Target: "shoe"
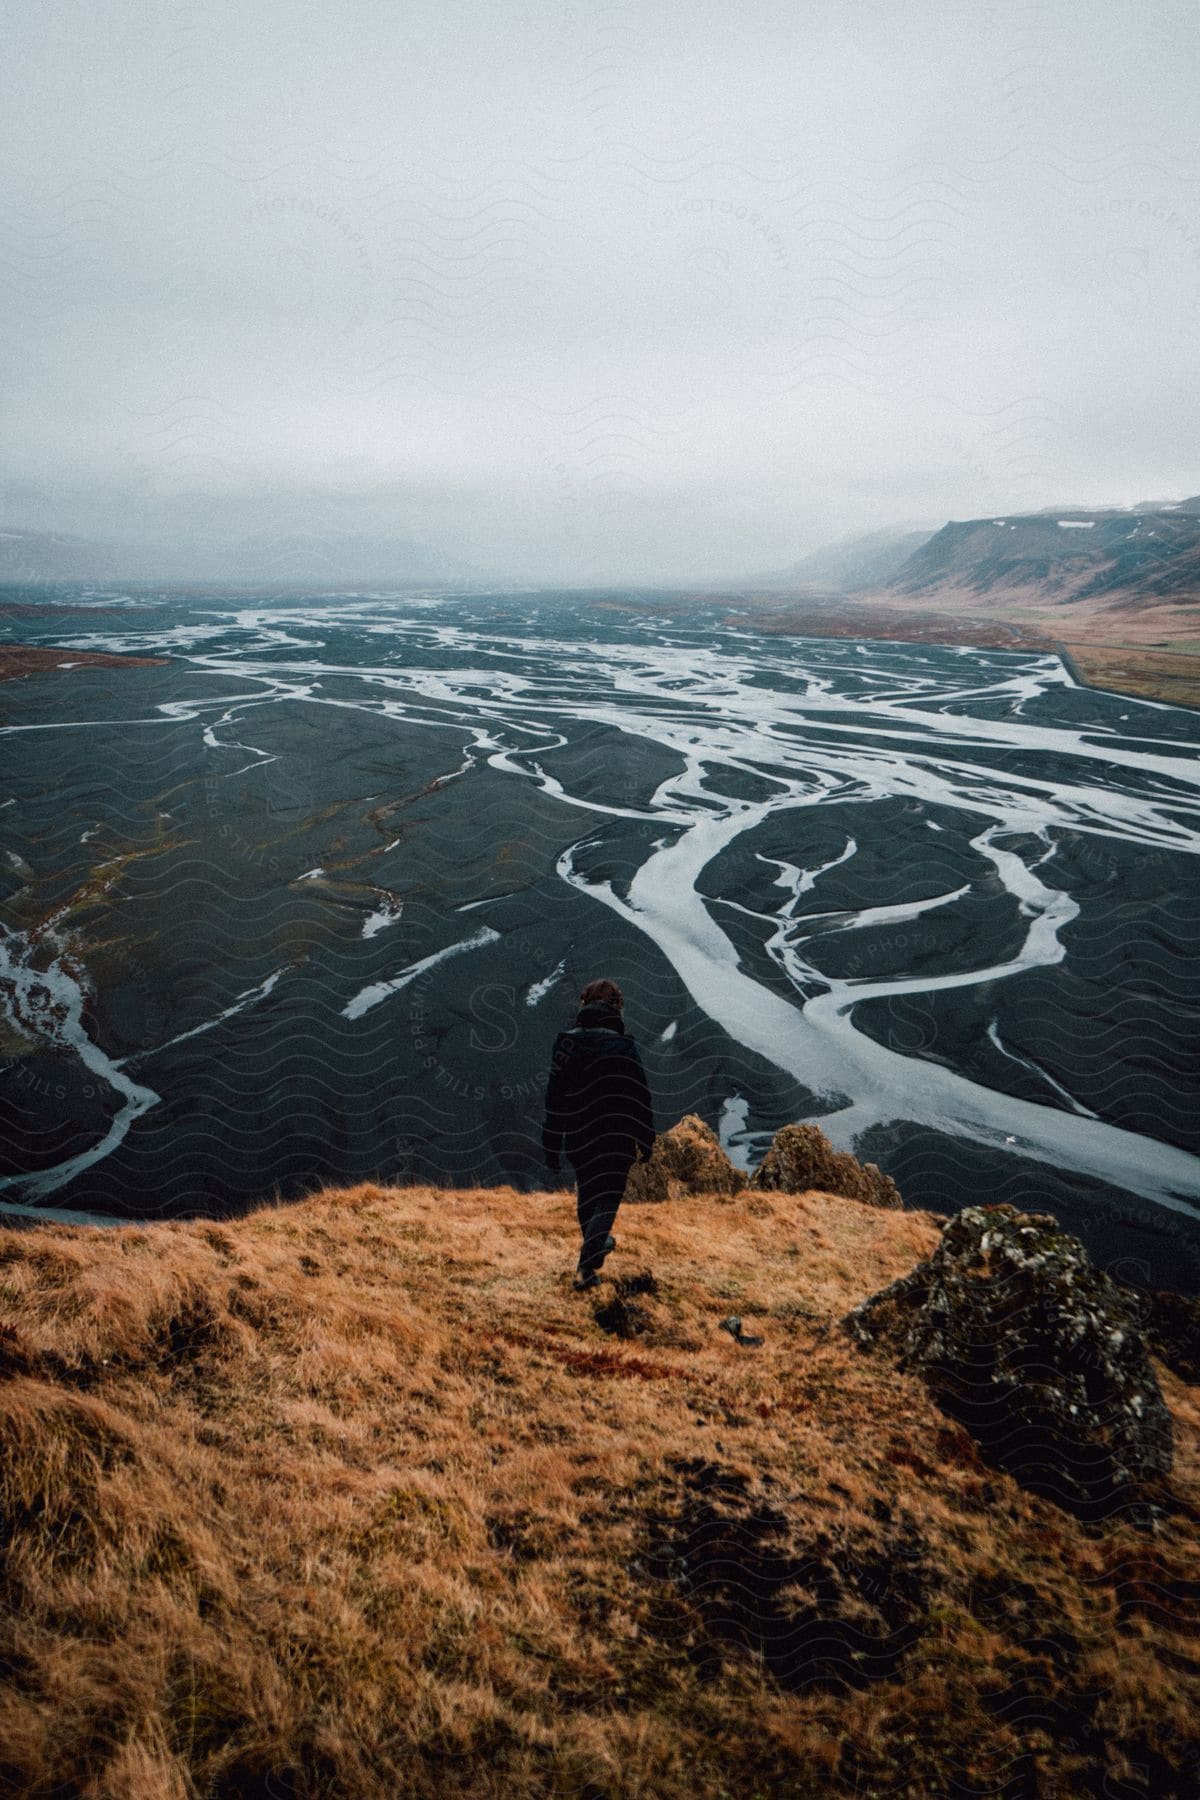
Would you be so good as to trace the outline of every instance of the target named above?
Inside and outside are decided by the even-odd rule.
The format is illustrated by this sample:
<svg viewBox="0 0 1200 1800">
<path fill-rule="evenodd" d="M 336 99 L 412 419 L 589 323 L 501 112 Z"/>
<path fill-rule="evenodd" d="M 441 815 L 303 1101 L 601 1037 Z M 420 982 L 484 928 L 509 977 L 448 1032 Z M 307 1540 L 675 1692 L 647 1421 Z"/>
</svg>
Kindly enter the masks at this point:
<svg viewBox="0 0 1200 1800">
<path fill-rule="evenodd" d="M 597 1266 L 600 1266 L 607 1257 L 615 1251 L 616 1247 L 616 1239 L 610 1234 L 606 1239 L 600 1253 L 599 1261 Z"/>
<path fill-rule="evenodd" d="M 587 1274 L 577 1270 L 574 1280 L 573 1285 L 575 1291 L 585 1291 L 593 1289 L 599 1285 L 599 1275 L 594 1272 Z"/>
</svg>

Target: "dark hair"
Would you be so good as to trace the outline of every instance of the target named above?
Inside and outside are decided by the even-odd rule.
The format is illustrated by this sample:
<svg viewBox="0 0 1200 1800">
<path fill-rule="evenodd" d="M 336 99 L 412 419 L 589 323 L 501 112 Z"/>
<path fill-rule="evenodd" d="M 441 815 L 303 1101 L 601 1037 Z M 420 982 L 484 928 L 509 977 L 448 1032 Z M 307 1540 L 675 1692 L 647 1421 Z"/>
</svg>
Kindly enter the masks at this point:
<svg viewBox="0 0 1200 1800">
<path fill-rule="evenodd" d="M 623 1008 L 623 995 L 618 985 L 610 979 L 600 978 L 588 983 L 581 992 L 580 999 L 581 1006 L 591 1003 L 600 1002 L 613 1006 L 619 1010 Z"/>
</svg>

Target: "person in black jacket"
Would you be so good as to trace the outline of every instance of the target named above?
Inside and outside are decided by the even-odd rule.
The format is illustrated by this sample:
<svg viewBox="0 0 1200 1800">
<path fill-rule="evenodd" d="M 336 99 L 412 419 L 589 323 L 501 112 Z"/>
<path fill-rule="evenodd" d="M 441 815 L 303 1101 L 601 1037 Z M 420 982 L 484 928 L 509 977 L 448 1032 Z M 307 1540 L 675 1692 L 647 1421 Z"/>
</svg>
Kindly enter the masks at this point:
<svg viewBox="0 0 1200 1800">
<path fill-rule="evenodd" d="M 582 1289 L 598 1285 L 600 1264 L 615 1246 L 610 1234 L 635 1155 L 649 1156 L 656 1138 L 649 1088 L 638 1050 L 622 1019 L 623 997 L 615 981 L 601 979 L 589 983 L 582 992 L 575 1028 L 558 1033 L 547 1086 L 543 1147 L 548 1168 L 557 1173 L 564 1150 L 577 1178 L 577 1210 L 582 1242 L 575 1286 Z"/>
</svg>

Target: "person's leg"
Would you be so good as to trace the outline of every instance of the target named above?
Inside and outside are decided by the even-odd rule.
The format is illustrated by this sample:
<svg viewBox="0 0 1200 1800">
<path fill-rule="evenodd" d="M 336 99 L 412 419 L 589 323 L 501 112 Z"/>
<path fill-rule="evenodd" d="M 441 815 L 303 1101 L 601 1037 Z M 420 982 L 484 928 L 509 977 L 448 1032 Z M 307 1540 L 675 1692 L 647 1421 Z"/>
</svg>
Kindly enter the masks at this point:
<svg viewBox="0 0 1200 1800">
<path fill-rule="evenodd" d="M 578 1211 L 582 1242 L 579 1264 L 581 1273 L 588 1274 L 597 1271 L 604 1260 L 606 1240 L 611 1231 L 624 1191 L 630 1163 L 624 1159 L 607 1158 L 589 1165 L 580 1173 Z"/>
<path fill-rule="evenodd" d="M 594 1161 L 582 1161 L 574 1166 L 577 1183 L 577 1214 L 581 1243 L 579 1267 L 581 1273 L 590 1273 L 589 1265 L 585 1263 L 584 1254 L 594 1236 L 592 1225 L 597 1206 L 600 1185 L 599 1172 Z"/>
</svg>

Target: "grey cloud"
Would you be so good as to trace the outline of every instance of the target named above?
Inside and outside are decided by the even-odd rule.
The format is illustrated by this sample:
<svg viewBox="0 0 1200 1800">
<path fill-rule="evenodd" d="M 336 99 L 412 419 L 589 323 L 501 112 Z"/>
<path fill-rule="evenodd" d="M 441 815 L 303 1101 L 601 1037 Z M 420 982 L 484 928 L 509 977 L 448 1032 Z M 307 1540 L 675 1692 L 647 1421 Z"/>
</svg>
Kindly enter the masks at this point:
<svg viewBox="0 0 1200 1800">
<path fill-rule="evenodd" d="M 249 531 L 397 532 L 488 571 L 537 580 L 706 579 L 793 559 L 823 540 L 907 518 L 961 517 L 1070 499 L 1095 504 L 1194 492 L 1200 296 L 1200 212 L 1190 119 L 1200 65 L 1200 19 L 1177 0 L 1004 8 L 780 3 L 626 6 L 198 4 L 184 11 L 115 3 L 11 10 L 0 100 L 6 176 L 0 201 L 0 523 L 185 543 L 220 558 Z"/>
</svg>

